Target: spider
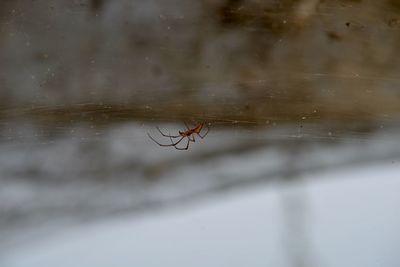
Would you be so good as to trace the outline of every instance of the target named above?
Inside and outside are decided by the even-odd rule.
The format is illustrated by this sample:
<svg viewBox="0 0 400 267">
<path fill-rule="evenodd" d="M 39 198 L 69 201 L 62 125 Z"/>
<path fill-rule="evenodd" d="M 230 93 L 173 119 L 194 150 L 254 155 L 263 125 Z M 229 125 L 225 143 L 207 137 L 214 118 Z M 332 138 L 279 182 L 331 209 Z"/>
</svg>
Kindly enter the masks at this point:
<svg viewBox="0 0 400 267">
<path fill-rule="evenodd" d="M 195 134 L 196 134 L 202 139 L 207 135 L 209 131 L 209 127 L 207 125 L 207 130 L 205 134 L 201 135 L 201 132 L 205 124 L 204 123 L 200 123 L 196 126 L 192 128 L 191 128 L 185 123 L 187 130 L 183 131 L 179 131 L 179 135 L 168 135 L 163 133 L 159 128 L 160 127 L 156 127 L 162 136 L 170 138 L 171 142 L 171 144 L 162 144 L 157 141 L 148 133 L 147 133 L 151 140 L 152 140 L 157 144 L 160 146 L 167 147 L 172 146 L 176 148 L 174 149 L 181 150 L 187 150 L 189 147 L 190 142 L 195 142 Z M 184 138 L 188 138 L 187 139 L 186 147 L 179 147 L 177 146 Z M 177 138 L 181 138 L 177 141 L 175 143 L 173 139 Z"/>
</svg>

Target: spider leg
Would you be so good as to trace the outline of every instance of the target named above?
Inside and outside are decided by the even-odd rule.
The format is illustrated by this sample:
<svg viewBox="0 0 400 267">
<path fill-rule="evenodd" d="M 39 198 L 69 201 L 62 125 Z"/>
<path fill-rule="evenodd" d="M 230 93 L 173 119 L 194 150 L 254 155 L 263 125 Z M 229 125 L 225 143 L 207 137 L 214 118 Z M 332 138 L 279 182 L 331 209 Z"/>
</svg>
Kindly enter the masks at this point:
<svg viewBox="0 0 400 267">
<path fill-rule="evenodd" d="M 190 130 L 190 128 L 186 122 L 184 122 L 184 123 L 188 130 Z"/>
<path fill-rule="evenodd" d="M 182 148 L 180 148 L 176 146 L 175 147 L 174 145 L 175 149 L 180 150 L 188 150 L 189 146 L 189 144 L 191 140 L 189 137 L 190 136 L 186 136 L 188 139 L 186 147 Z"/>
<path fill-rule="evenodd" d="M 179 142 L 183 140 L 184 137 L 183 137 L 175 143 L 172 142 L 171 144 L 162 144 L 157 141 L 148 133 L 147 133 L 151 140 L 153 141 L 160 146 L 168 147 L 171 146 L 176 146 Z"/>
<path fill-rule="evenodd" d="M 176 148 L 176 144 L 177 145 L 187 136 L 182 136 L 182 138 L 181 138 L 176 142 L 171 144 Z"/>
<path fill-rule="evenodd" d="M 199 133 L 197 133 L 198 136 L 203 139 L 204 138 L 205 138 L 208 133 L 210 129 L 208 125 L 207 124 L 207 129 L 206 133 L 202 135 Z"/>
<path fill-rule="evenodd" d="M 190 141 L 195 142 L 195 137 L 193 133 L 192 138 L 191 140 L 189 136 Z"/>
<path fill-rule="evenodd" d="M 159 128 L 160 127 L 156 127 L 158 131 L 159 131 L 161 135 L 165 137 L 176 138 L 180 137 L 180 135 L 175 136 L 169 135 L 164 134 Z"/>
</svg>

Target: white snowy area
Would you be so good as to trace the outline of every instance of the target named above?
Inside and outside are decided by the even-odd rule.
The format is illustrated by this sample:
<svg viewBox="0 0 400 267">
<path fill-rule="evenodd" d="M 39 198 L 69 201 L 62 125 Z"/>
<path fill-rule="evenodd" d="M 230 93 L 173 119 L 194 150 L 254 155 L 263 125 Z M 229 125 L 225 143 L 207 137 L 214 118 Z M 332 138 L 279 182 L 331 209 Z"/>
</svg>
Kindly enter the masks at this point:
<svg viewBox="0 0 400 267">
<path fill-rule="evenodd" d="M 39 240 L 33 244 L 9 254 L 1 265 L 7 267 L 82 266 L 155 266 L 289 266 L 374 267 L 378 266 L 395 267 L 400 265 L 400 256 L 398 252 L 400 241 L 400 174 L 400 164 L 382 163 L 303 175 L 293 183 L 263 185 L 230 192 L 206 199 L 197 203 L 138 216 L 126 216 L 109 220 L 101 223 L 94 223 L 59 231 L 59 234 Z"/>
</svg>

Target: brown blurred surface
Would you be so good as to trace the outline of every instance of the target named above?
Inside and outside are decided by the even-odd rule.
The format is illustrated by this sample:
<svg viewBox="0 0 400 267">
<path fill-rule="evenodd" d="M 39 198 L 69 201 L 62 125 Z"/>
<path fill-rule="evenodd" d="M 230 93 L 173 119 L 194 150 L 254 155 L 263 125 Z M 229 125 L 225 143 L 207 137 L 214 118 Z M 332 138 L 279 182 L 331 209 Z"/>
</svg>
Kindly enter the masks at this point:
<svg viewBox="0 0 400 267">
<path fill-rule="evenodd" d="M 257 124 L 265 125 L 271 122 L 301 122 L 305 120 L 320 123 L 392 123 L 398 120 L 400 108 L 398 47 L 400 34 L 400 12 L 396 1 L 319 1 L 312 0 L 294 1 L 126 1 L 62 1 L 40 0 L 27 3 L 23 1 L 6 1 L 1 3 L 0 24 L 0 92 L 2 109 L 0 116 L 14 119 L 33 115 L 45 122 L 87 120 L 112 122 L 138 118 L 148 120 L 204 120 L 216 123 Z"/>
</svg>

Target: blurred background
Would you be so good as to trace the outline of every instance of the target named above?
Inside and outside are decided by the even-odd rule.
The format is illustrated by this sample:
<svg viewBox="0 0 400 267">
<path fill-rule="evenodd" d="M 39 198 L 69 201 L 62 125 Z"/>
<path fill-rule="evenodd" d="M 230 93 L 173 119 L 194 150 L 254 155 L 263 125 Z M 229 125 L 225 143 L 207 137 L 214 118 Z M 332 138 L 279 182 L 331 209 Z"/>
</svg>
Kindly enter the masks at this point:
<svg viewBox="0 0 400 267">
<path fill-rule="evenodd" d="M 400 2 L 395 0 L 264 0 L 147 0 L 8 0 L 0 2 L 0 266 L 310 266 L 399 266 L 400 230 L 400 145 L 399 141 L 400 123 Z M 208 124 L 210 131 L 204 139 L 196 138 L 187 151 L 158 146 L 147 135 L 164 144 L 171 143 L 169 138 L 161 136 L 156 127 L 173 136 L 186 129 L 185 123 L 193 127 L 200 123 Z"/>
</svg>

